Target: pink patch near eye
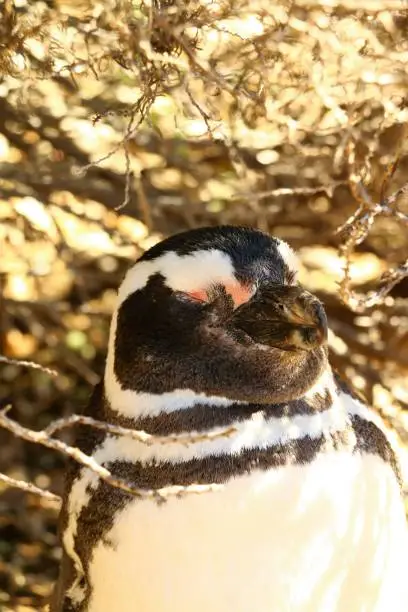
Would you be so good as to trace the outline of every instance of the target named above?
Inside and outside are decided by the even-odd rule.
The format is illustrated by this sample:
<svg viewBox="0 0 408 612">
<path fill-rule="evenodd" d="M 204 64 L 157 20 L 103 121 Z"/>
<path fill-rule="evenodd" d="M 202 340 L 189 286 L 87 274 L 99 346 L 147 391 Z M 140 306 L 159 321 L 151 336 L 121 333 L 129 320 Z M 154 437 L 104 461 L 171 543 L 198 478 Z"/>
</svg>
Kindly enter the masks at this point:
<svg viewBox="0 0 408 612">
<path fill-rule="evenodd" d="M 243 286 L 238 283 L 231 283 L 225 285 L 226 292 L 232 297 L 235 307 L 237 307 L 248 301 L 252 297 L 253 291 L 251 287 Z M 187 295 L 191 298 L 198 301 L 204 302 L 208 301 L 208 296 L 207 291 L 203 290 L 197 290 L 193 291 L 189 291 Z"/>
<path fill-rule="evenodd" d="M 237 307 L 248 301 L 252 297 L 253 291 L 251 287 L 241 285 L 239 282 L 235 284 L 229 284 L 225 285 L 225 289 L 231 296 L 234 302 L 235 307 Z"/>
<path fill-rule="evenodd" d="M 207 292 L 204 290 L 198 290 L 196 291 L 188 292 L 189 297 L 198 301 L 200 301 L 204 302 L 208 300 Z"/>
</svg>

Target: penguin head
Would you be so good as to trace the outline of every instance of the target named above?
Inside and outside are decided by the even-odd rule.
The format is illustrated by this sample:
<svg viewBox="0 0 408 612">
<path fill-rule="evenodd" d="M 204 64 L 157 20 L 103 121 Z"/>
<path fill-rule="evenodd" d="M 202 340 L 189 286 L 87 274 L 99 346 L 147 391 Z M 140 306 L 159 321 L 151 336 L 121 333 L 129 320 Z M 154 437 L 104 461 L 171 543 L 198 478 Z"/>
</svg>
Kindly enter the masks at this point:
<svg viewBox="0 0 408 612">
<path fill-rule="evenodd" d="M 129 415 L 134 397 L 175 393 L 254 403 L 278 403 L 299 399 L 319 378 L 327 366 L 327 323 L 323 305 L 297 283 L 298 267 L 296 256 L 285 242 L 253 229 L 223 226 L 191 230 L 171 237 L 149 249 L 128 272 L 119 290 L 117 307 L 112 320 L 105 378 L 105 392 L 112 406 L 123 405 Z"/>
</svg>

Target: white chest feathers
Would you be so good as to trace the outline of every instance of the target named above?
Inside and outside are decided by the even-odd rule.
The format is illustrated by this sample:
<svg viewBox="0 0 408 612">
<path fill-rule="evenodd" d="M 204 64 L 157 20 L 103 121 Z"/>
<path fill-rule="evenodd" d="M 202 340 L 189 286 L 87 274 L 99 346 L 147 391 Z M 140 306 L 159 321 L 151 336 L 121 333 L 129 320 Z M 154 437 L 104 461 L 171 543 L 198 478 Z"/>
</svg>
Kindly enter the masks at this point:
<svg viewBox="0 0 408 612">
<path fill-rule="evenodd" d="M 401 612 L 407 610 L 408 594 L 406 572 L 408 557 L 408 541 L 400 491 L 390 466 L 375 456 L 334 452 L 319 456 L 310 464 L 286 466 L 264 472 L 257 471 L 233 479 L 219 492 L 170 500 L 159 506 L 152 502 L 132 502 L 116 515 L 112 528 L 96 546 L 89 569 L 92 592 L 87 608 L 88 612 Z"/>
</svg>

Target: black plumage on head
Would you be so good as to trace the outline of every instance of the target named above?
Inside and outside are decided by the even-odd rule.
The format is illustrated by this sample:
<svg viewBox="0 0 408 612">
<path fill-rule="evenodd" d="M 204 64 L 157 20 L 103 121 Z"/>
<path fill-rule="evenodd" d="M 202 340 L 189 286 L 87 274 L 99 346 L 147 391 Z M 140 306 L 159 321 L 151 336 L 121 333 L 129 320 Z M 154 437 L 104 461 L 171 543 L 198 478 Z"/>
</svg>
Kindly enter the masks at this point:
<svg viewBox="0 0 408 612">
<path fill-rule="evenodd" d="M 129 294 L 118 307 L 114 351 L 114 370 L 122 389 L 157 394 L 182 389 L 242 401 L 274 403 L 299 399 L 321 375 L 327 363 L 326 338 L 327 326 L 323 307 L 318 300 L 293 283 L 296 271 L 282 254 L 290 251 L 286 244 L 283 251 L 279 240 L 252 229 L 227 226 L 194 230 L 171 237 L 155 246 L 143 255 L 135 267 L 144 262 L 158 262 L 157 270 L 150 275 L 146 283 Z M 206 289 L 208 298 L 204 301 L 191 299 L 189 295 L 168 283 L 165 270 L 160 271 L 160 259 L 171 252 L 177 256 L 172 265 L 182 279 L 186 256 L 209 252 L 217 251 L 229 260 L 235 281 L 241 286 L 252 288 L 247 302 L 236 308 L 223 283 L 218 280 L 214 269 L 214 280 Z"/>
</svg>

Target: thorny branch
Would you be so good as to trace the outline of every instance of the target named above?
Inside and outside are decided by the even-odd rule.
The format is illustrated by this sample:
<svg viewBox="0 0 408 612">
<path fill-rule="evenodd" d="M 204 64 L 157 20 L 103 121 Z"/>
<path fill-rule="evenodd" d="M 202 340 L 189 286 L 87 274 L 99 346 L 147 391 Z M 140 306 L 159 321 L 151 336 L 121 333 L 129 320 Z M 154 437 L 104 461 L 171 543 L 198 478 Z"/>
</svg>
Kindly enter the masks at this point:
<svg viewBox="0 0 408 612">
<path fill-rule="evenodd" d="M 376 218 L 382 216 L 392 217 L 408 228 L 408 216 L 401 212 L 396 207 L 401 196 L 408 193 L 408 182 L 388 196 L 386 195 L 390 182 L 396 171 L 400 160 L 398 155 L 386 168 L 382 182 L 379 201 L 374 201 L 363 182 L 356 167 L 355 152 L 356 142 L 350 141 L 348 149 L 349 181 L 350 189 L 359 206 L 356 212 L 336 231 L 341 238 L 340 250 L 345 260 L 343 279 L 340 284 L 340 296 L 350 308 L 356 312 L 361 312 L 382 302 L 398 282 L 408 276 L 408 260 L 396 268 L 386 271 L 379 280 L 378 288 L 365 295 L 359 295 L 351 289 L 351 280 L 350 276 L 351 264 L 351 257 L 356 246 L 361 244 L 367 237 Z"/>
</svg>

